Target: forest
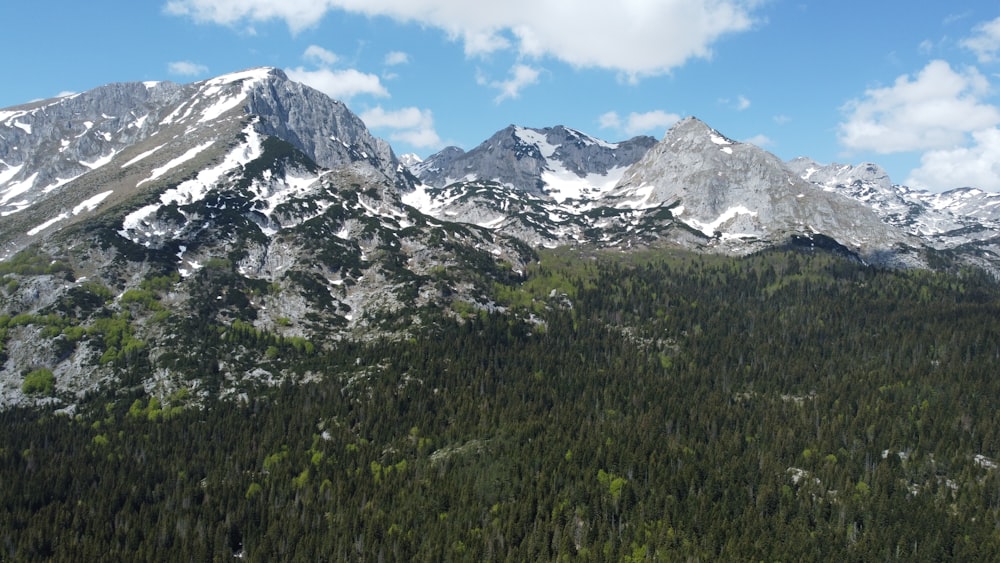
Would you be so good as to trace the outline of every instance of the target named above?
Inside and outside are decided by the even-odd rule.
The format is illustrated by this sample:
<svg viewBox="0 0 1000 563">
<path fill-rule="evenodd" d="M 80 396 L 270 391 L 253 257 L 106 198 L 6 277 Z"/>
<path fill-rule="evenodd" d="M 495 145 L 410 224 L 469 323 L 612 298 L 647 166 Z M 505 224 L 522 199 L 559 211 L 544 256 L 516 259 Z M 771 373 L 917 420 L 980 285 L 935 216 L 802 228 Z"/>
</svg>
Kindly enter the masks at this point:
<svg viewBox="0 0 1000 563">
<path fill-rule="evenodd" d="M 882 270 L 824 250 L 778 249 L 740 258 L 691 254 L 661 249 L 625 253 L 574 248 L 542 251 L 524 279 L 497 282 L 492 289 L 493 308 L 458 302 L 450 310 L 422 310 L 423 322 L 405 338 L 314 343 L 277 340 L 237 320 L 222 330 L 193 318 L 189 328 L 200 345 L 197 359 L 162 358 L 210 387 L 212 357 L 237 347 L 262 349 L 297 375 L 277 384 L 193 402 L 185 389 L 159 398 L 132 384 L 93 392 L 69 416 L 36 407 L 0 411 L 0 561 L 885 561 L 1000 561 L 1000 377 L 1000 285 L 981 271 Z M 51 382 L 41 372 L 30 383 L 42 390 Z M 140 361 L 131 370 L 156 368 Z"/>
</svg>

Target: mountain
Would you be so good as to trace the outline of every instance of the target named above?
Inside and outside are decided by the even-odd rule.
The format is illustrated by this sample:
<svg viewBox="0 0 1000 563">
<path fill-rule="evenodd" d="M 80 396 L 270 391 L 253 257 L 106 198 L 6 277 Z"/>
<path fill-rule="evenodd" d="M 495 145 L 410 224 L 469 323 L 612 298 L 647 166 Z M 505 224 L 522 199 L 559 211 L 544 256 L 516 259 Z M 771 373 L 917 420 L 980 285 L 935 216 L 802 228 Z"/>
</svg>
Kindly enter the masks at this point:
<svg viewBox="0 0 1000 563">
<path fill-rule="evenodd" d="M 84 93 L 0 110 L 0 246 L 0 404 L 44 403 L 67 406 L 98 388 L 140 387 L 161 398 L 179 388 L 197 389 L 196 397 L 240 395 L 260 384 L 315 377 L 312 353 L 346 344 L 404 337 L 432 328 L 438 319 L 465 319 L 508 309 L 503 288 L 520 282 L 542 248 L 666 249 L 744 255 L 774 248 L 823 248 L 868 264 L 912 268 L 975 266 L 1000 273 L 997 196 L 968 188 L 934 195 L 893 184 L 878 165 L 820 165 L 805 158 L 786 163 L 757 146 L 732 140 L 694 117 L 681 120 L 659 141 L 643 136 L 612 144 L 564 126 L 536 129 L 511 125 L 468 152 L 452 146 L 423 160 L 411 155 L 399 158 L 345 106 L 269 67 L 233 73 L 183 86 L 167 82 L 112 84 Z M 25 374 L 48 369 L 57 383 L 52 394 L 26 391 Z"/>
<path fill-rule="evenodd" d="M 821 165 L 806 157 L 786 162 L 752 144 L 735 141 L 691 116 L 678 122 L 661 141 L 650 146 L 648 137 L 612 145 L 562 127 L 533 129 L 511 126 L 499 132 L 468 154 L 452 146 L 411 167 L 422 183 L 403 200 L 435 217 L 480 225 L 544 247 L 583 243 L 607 247 L 664 244 L 700 251 L 744 254 L 784 244 L 827 245 L 871 263 L 896 267 L 967 264 L 1000 273 L 1000 226 L 997 207 L 1000 196 L 965 187 L 936 195 L 893 183 L 878 164 Z M 571 168 L 566 162 L 596 163 L 589 168 Z M 574 153 L 574 160 L 560 156 Z"/>
<path fill-rule="evenodd" d="M 413 169 L 423 183 L 439 188 L 463 180 L 485 180 L 516 187 L 521 191 L 535 195 L 547 195 L 558 200 L 574 195 L 565 191 L 582 184 L 588 186 L 613 183 L 620 177 L 622 171 L 643 155 L 656 141 L 651 137 L 642 136 L 618 143 L 608 143 L 563 126 L 535 129 L 511 125 L 497 133 L 472 150 L 465 152 L 457 147 L 449 147 L 433 155 Z"/>
<path fill-rule="evenodd" d="M 789 168 L 811 183 L 828 192 L 854 200 L 872 209 L 883 222 L 919 240 L 922 245 L 958 260 L 997 272 L 1000 253 L 1000 195 L 972 188 L 960 188 L 940 193 L 932 193 L 893 183 L 886 172 L 876 164 L 845 165 L 839 164 L 821 165 L 807 158 L 798 158 L 788 163 Z"/>
<path fill-rule="evenodd" d="M 0 483 L 0 560 L 33 561 L 222 560 L 301 561 L 569 560 L 1000 560 L 997 396 L 1000 337 L 996 196 L 969 188 L 934 195 L 895 185 L 878 165 L 821 165 L 804 158 L 786 163 L 759 147 L 735 141 L 695 118 L 680 120 L 663 138 L 607 143 L 567 128 L 507 128 L 473 151 L 450 148 L 428 158 L 398 157 L 344 106 L 272 69 L 252 69 L 190 84 L 142 83 L 108 85 L 79 95 L 0 110 Z"/>
<path fill-rule="evenodd" d="M 6 220 L 0 235 L 5 257 L 54 229 L 62 228 L 127 200 L 142 190 L 153 190 L 184 177 L 184 173 L 210 162 L 225 161 L 224 167 L 244 164 L 258 154 L 257 138 L 239 140 L 250 135 L 272 136 L 286 141 L 326 169 L 362 160 L 389 176 L 402 188 L 408 181 L 389 145 L 373 136 L 345 106 L 312 89 L 288 80 L 279 69 L 254 69 L 184 86 L 168 83 L 112 84 L 81 94 L 0 110 L 0 213 Z"/>
<path fill-rule="evenodd" d="M 0 236 L 8 260 L 0 262 L 5 287 L 0 309 L 0 404 L 52 399 L 27 396 L 21 383 L 25 373 L 41 365 L 54 373 L 60 403 L 93 390 L 101 382 L 114 386 L 126 381 L 160 393 L 180 385 L 195 372 L 211 374 L 213 384 L 200 387 L 202 393 L 229 393 L 261 381 L 281 381 L 288 365 L 252 347 L 227 349 L 219 335 L 254 334 L 277 350 L 324 347 L 342 339 L 378 338 L 381 334 L 403 335 L 420 324 L 422 308 L 446 309 L 455 301 L 488 308 L 488 293 L 494 282 L 517 276 L 532 253 L 522 242 L 488 230 L 437 220 L 401 203 L 400 194 L 412 189 L 414 178 L 383 141 L 376 139 L 344 105 L 271 69 L 253 69 L 183 86 L 165 83 L 111 85 L 78 95 L 3 110 L 0 199 L 4 208 Z"/>
<path fill-rule="evenodd" d="M 565 128 L 534 130 L 512 127 L 500 132 L 468 154 L 452 148 L 432 156 L 412 169 L 423 184 L 403 200 L 433 216 L 477 224 L 544 246 L 583 243 L 612 247 L 655 244 L 668 244 L 696 250 L 742 254 L 793 241 L 812 241 L 817 234 L 834 241 L 846 252 L 888 264 L 921 265 L 920 240 L 887 224 L 867 205 L 816 186 L 773 155 L 753 145 L 733 141 L 693 117 L 678 122 L 661 141 L 649 146 L 646 137 L 633 140 L 621 155 L 612 152 L 619 146 L 592 139 L 584 143 L 555 133 Z M 573 152 L 577 162 L 595 162 L 587 174 L 569 171 L 556 156 Z M 607 155 L 615 154 L 615 167 L 610 167 Z"/>
</svg>

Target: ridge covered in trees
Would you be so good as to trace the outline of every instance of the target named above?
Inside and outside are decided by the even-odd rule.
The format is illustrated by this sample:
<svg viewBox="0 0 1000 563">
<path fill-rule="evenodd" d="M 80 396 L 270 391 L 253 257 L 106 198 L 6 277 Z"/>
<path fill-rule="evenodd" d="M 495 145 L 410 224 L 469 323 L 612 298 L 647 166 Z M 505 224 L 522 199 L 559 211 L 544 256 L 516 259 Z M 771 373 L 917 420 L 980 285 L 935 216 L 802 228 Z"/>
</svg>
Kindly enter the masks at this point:
<svg viewBox="0 0 1000 563">
<path fill-rule="evenodd" d="M 72 417 L 23 407 L 0 413 L 0 560 L 105 561 L 133 560 L 364 561 L 394 560 L 633 561 L 1000 560 L 1000 422 L 995 415 L 1000 389 L 1000 286 L 980 272 L 885 271 L 825 252 L 778 250 L 740 259 L 654 251 L 623 254 L 563 249 L 543 252 L 523 282 L 496 283 L 496 311 L 460 305 L 449 311 L 425 311 L 426 321 L 412 338 L 340 343 L 331 349 L 273 339 L 236 319 L 226 332 L 203 327 L 201 363 L 181 366 L 199 377 L 228 346 L 261 347 L 303 380 L 192 403 L 184 390 L 160 399 L 134 387 L 87 397 Z M 44 394 L 49 381 L 44 373 L 33 376 L 30 388 Z"/>
</svg>

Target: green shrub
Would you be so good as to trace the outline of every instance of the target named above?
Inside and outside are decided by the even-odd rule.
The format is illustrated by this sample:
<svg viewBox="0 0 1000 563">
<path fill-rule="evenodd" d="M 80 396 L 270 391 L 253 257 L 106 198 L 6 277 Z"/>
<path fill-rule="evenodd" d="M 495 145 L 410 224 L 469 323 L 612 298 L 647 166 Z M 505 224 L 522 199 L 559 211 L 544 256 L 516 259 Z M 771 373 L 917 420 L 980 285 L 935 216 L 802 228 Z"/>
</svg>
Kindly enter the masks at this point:
<svg viewBox="0 0 1000 563">
<path fill-rule="evenodd" d="M 55 387 L 55 378 L 53 372 L 46 368 L 41 368 L 30 372 L 25 378 L 22 385 L 22 390 L 25 394 L 32 395 L 52 395 Z"/>
</svg>

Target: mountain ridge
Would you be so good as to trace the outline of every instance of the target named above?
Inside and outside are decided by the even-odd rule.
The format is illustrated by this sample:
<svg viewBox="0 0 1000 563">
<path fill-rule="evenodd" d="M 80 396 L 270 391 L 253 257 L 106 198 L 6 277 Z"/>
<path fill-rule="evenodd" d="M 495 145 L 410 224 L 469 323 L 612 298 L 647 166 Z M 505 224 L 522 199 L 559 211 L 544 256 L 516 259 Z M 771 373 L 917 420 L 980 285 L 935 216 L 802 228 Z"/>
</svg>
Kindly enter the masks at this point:
<svg viewBox="0 0 1000 563">
<path fill-rule="evenodd" d="M 496 289 L 520 281 L 540 249 L 562 246 L 620 251 L 647 248 L 744 255 L 772 248 L 827 248 L 871 264 L 911 268 L 975 266 L 1000 273 L 1000 234 L 990 194 L 968 189 L 932 196 L 892 184 L 877 166 L 827 168 L 807 160 L 786 163 L 761 148 L 732 140 L 694 117 L 679 121 L 660 142 L 644 136 L 613 144 L 561 125 L 540 129 L 511 125 L 469 152 L 450 147 L 409 167 L 345 106 L 269 67 L 232 73 L 190 84 L 129 83 L 0 111 L 0 243 L 3 249 L 0 264 L 0 405 L 52 402 L 50 397 L 31 396 L 22 386 L 24 375 L 40 365 L 54 373 L 56 403 L 66 405 L 99 386 L 138 385 L 155 396 L 197 387 L 197 394 L 239 394 L 256 384 L 311 376 L 294 370 L 265 349 L 227 348 L 220 335 L 246 333 L 280 351 L 279 343 L 295 342 L 298 351 L 387 338 L 405 338 L 435 314 L 464 319 L 507 309 Z"/>
</svg>

